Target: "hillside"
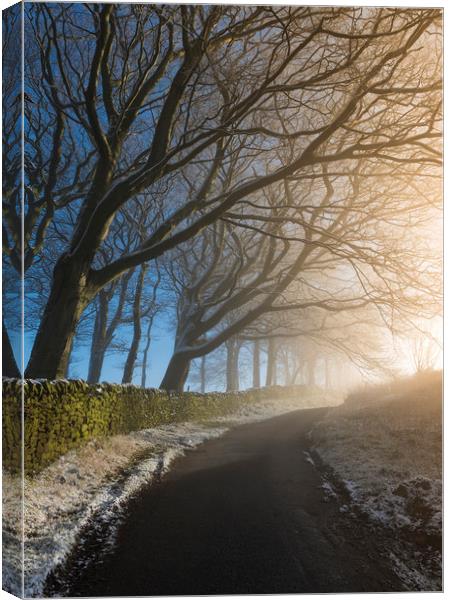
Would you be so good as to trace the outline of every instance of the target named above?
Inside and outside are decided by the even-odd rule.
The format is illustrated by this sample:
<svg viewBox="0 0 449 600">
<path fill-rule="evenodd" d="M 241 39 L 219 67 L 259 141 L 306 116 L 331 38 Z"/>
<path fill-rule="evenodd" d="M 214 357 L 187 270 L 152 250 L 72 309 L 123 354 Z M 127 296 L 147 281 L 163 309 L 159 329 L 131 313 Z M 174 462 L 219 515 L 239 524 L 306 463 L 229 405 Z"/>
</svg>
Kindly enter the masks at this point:
<svg viewBox="0 0 449 600">
<path fill-rule="evenodd" d="M 425 373 L 384 386 L 375 386 L 358 391 L 347 398 L 344 404 L 330 412 L 311 432 L 315 456 L 331 474 L 323 484 L 331 495 L 338 494 L 339 486 L 346 498 L 341 510 L 356 513 L 369 519 L 375 528 L 379 528 L 388 535 L 390 556 L 396 571 L 409 589 L 432 590 L 441 589 L 442 463 L 442 372 Z"/>
</svg>

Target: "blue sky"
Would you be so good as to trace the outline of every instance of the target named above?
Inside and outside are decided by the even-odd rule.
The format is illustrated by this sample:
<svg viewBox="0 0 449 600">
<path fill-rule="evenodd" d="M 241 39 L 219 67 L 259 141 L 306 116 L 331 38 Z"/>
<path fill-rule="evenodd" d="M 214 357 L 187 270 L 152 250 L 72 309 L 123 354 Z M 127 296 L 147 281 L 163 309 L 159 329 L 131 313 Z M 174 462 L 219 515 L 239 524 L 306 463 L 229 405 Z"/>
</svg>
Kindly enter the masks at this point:
<svg viewBox="0 0 449 600">
<path fill-rule="evenodd" d="M 170 325 L 167 318 L 162 317 L 155 322 L 149 356 L 149 367 L 147 371 L 147 387 L 159 387 L 173 350 L 174 343 L 173 334 L 170 330 Z M 102 373 L 101 380 L 121 383 L 125 358 L 118 353 L 109 353 L 106 358 Z M 74 362 L 70 376 L 86 380 L 89 360 L 89 349 L 87 345 L 74 347 Z M 29 358 L 32 346 L 34 335 L 25 335 L 25 365 Z M 11 339 L 16 357 L 19 361 L 20 353 L 20 339 L 19 335 L 13 335 Z M 134 382 L 140 384 L 141 376 L 141 367 L 136 367 L 134 375 Z M 140 354 L 138 360 L 142 359 Z"/>
</svg>

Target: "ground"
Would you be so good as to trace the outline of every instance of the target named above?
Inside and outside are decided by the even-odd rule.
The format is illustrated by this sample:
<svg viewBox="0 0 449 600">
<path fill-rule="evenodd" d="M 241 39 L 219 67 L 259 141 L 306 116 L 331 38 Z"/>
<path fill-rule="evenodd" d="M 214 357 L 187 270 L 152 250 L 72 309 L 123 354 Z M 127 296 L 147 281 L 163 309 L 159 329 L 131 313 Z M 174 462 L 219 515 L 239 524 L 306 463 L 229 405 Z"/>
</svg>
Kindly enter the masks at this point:
<svg viewBox="0 0 449 600">
<path fill-rule="evenodd" d="M 442 472 L 442 428 L 441 373 L 427 373 L 389 386 L 372 387 L 354 394 L 342 405 L 330 412 L 315 427 L 311 433 L 312 446 L 311 457 L 319 460 L 327 469 L 327 478 L 324 484 L 327 493 L 332 495 L 338 486 L 347 492 L 348 502 L 343 504 L 342 510 L 362 513 L 383 532 L 390 548 L 390 557 L 396 572 L 410 590 L 441 590 Z"/>
<path fill-rule="evenodd" d="M 25 481 L 25 595 L 30 596 L 245 592 L 441 590 L 441 382 L 433 377 L 418 385 L 386 386 L 358 392 L 340 407 L 297 411 L 307 406 L 300 400 L 278 403 L 266 402 L 212 423 L 183 423 L 92 442 L 76 452 L 71 452 L 33 478 Z M 17 542 L 15 495 L 7 493 L 19 482 L 7 475 L 4 484 L 4 540 Z M 14 580 L 14 553 L 4 554 L 4 584 Z"/>
<path fill-rule="evenodd" d="M 369 523 L 340 513 L 338 500 L 329 502 L 323 491 L 321 474 L 307 458 L 309 443 L 308 433 L 327 408 L 296 411 L 260 422 L 239 426 L 176 459 L 168 473 L 156 484 L 144 487 L 129 503 L 127 512 L 117 531 L 114 544 L 105 553 L 102 533 L 93 528 L 86 529 L 82 545 L 78 545 L 65 564 L 48 580 L 45 591 L 47 595 L 84 596 L 197 595 L 202 594 L 384 591 L 403 590 L 402 583 L 392 570 L 388 557 L 383 554 Z"/>
<path fill-rule="evenodd" d="M 290 400 L 261 402 L 244 407 L 233 415 L 211 422 L 175 424 L 88 442 L 84 447 L 68 453 L 36 476 L 25 478 L 25 510 L 24 519 L 25 541 L 25 596 L 41 596 L 46 578 L 56 567 L 64 561 L 74 546 L 79 545 L 83 530 L 92 526 L 104 532 L 105 545 L 113 544 L 116 530 L 127 509 L 128 500 L 142 487 L 159 479 L 169 468 L 174 459 L 207 440 L 221 435 L 230 427 L 243 423 L 254 422 L 310 405 L 310 398 L 297 398 Z M 21 536 L 21 505 L 17 501 L 21 491 L 21 480 L 4 472 L 3 477 L 3 587 L 12 593 L 20 594 L 21 549 L 19 540 Z M 325 404 L 334 400 L 322 397 L 321 402 Z"/>
</svg>

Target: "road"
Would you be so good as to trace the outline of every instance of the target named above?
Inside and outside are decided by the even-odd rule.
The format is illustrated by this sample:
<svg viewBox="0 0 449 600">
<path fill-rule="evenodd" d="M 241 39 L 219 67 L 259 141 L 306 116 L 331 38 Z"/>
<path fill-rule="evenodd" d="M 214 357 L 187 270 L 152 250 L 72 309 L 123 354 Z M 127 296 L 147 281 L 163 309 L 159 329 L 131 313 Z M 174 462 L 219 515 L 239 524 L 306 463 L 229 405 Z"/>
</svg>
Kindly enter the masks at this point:
<svg viewBox="0 0 449 600">
<path fill-rule="evenodd" d="M 174 595 L 323 592 L 397 591 L 403 589 L 381 552 L 369 524 L 340 511 L 340 501 L 324 496 L 321 475 L 304 454 L 309 445 L 307 434 L 315 422 L 328 409 L 308 409 L 294 412 L 261 422 L 234 428 L 220 438 L 207 442 L 176 461 L 172 469 L 159 483 L 149 486 L 130 502 L 126 519 L 120 527 L 113 551 L 89 563 L 83 571 L 73 567 L 83 563 L 83 557 L 73 555 L 67 564 L 70 581 L 67 596 Z"/>
</svg>

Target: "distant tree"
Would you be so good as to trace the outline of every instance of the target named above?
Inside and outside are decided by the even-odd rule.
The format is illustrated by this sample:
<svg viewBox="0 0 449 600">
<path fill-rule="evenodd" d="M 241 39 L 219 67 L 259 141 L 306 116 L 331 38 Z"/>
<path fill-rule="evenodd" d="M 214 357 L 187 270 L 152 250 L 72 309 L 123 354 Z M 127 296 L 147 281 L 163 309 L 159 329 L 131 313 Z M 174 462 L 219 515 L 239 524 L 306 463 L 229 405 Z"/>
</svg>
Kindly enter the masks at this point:
<svg viewBox="0 0 449 600">
<path fill-rule="evenodd" d="M 106 353 L 112 342 L 117 329 L 122 322 L 123 315 L 128 287 L 133 272 L 129 271 L 119 280 L 114 282 L 109 286 L 101 290 L 95 300 L 95 318 L 91 342 L 87 381 L 94 384 L 100 380 L 101 374 Z M 116 303 L 115 309 L 112 315 L 108 320 L 112 299 L 115 299 Z"/>
<path fill-rule="evenodd" d="M 259 388 L 261 385 L 261 378 L 260 371 L 261 367 L 260 360 L 260 339 L 255 339 L 253 343 L 253 369 L 252 388 Z"/>
<path fill-rule="evenodd" d="M 223 349 L 221 348 L 215 352 L 203 356 L 198 359 L 192 361 L 189 371 L 187 384 L 194 387 L 199 392 L 204 393 L 212 389 L 223 389 L 225 377 L 225 359 Z"/>
<path fill-rule="evenodd" d="M 277 382 L 276 374 L 277 368 L 277 354 L 276 339 L 274 336 L 268 338 L 267 343 L 267 355 L 266 376 L 265 385 L 268 386 L 275 385 Z"/>
<path fill-rule="evenodd" d="M 160 274 L 158 270 L 157 275 L 157 279 L 151 283 L 151 297 L 145 299 L 145 280 L 146 266 L 141 265 L 134 291 L 134 297 L 132 305 L 131 323 L 133 332 L 123 372 L 122 383 L 131 383 L 133 378 L 134 370 L 137 364 L 137 360 L 142 334 L 142 322 L 147 320 L 147 337 L 146 346 L 143 359 L 142 371 L 147 368 L 147 361 L 151 329 L 155 315 L 160 308 L 157 304 L 157 294 L 160 281 Z"/>
<path fill-rule="evenodd" d="M 152 339 L 152 335 L 153 325 L 155 321 L 157 314 L 161 312 L 161 308 L 158 304 L 154 303 L 153 308 L 147 318 L 146 324 L 146 328 L 145 341 L 143 350 L 142 354 L 141 371 L 141 387 L 144 388 L 146 387 L 147 374 L 149 366 L 149 357 L 150 347 Z"/>
<path fill-rule="evenodd" d="M 414 369 L 418 373 L 435 368 L 441 349 L 435 339 L 428 335 L 415 336 L 415 337 L 412 343 L 412 349 L 411 351 Z"/>
<path fill-rule="evenodd" d="M 225 341 L 226 353 L 226 392 L 238 391 L 240 387 L 239 366 L 239 358 L 242 341 L 238 336 L 232 336 Z"/>
</svg>

